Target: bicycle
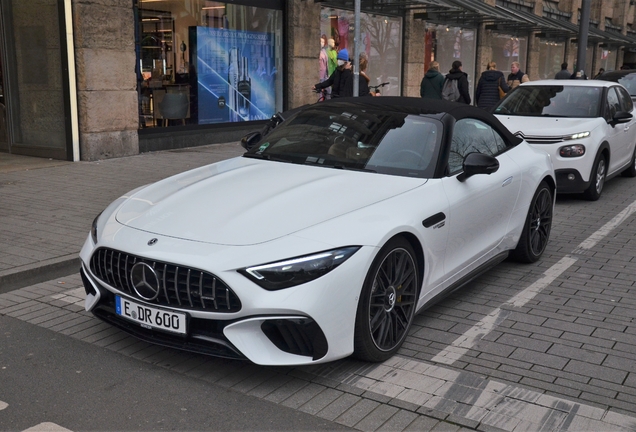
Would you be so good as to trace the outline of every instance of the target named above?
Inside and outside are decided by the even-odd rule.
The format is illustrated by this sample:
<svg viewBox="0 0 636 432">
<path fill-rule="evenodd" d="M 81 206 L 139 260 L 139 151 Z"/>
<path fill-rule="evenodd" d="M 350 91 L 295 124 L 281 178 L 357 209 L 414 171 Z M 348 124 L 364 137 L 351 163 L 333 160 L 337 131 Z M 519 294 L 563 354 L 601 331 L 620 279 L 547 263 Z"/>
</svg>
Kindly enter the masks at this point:
<svg viewBox="0 0 636 432">
<path fill-rule="evenodd" d="M 389 84 L 389 82 L 385 82 L 374 86 L 369 86 L 369 89 L 371 93 L 375 96 L 379 96 L 382 94 L 377 90 L 380 88 L 385 86 Z"/>
<path fill-rule="evenodd" d="M 313 92 L 319 94 L 317 102 L 322 102 L 326 100 L 327 98 L 327 90 L 326 88 L 320 89 L 313 88 Z"/>
</svg>

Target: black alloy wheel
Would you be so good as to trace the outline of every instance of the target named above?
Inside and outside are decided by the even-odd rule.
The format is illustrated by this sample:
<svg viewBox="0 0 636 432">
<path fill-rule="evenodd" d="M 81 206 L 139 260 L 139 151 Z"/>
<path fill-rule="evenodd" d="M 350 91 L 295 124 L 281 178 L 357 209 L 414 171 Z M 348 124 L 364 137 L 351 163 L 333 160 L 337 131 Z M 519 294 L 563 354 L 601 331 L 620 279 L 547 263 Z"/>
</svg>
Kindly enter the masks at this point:
<svg viewBox="0 0 636 432">
<path fill-rule="evenodd" d="M 528 263 L 536 262 L 542 255 L 548 243 L 552 224 L 554 200 L 552 190 L 545 182 L 541 182 L 531 202 L 529 210 L 518 245 L 511 255 L 517 261 Z"/>
<path fill-rule="evenodd" d="M 397 237 L 391 240 L 382 248 L 374 260 L 365 280 L 358 305 L 354 341 L 354 355 L 360 359 L 367 361 L 379 362 L 388 359 L 399 349 L 406 337 L 415 313 L 420 280 L 416 256 L 412 247 L 404 238 Z"/>
</svg>

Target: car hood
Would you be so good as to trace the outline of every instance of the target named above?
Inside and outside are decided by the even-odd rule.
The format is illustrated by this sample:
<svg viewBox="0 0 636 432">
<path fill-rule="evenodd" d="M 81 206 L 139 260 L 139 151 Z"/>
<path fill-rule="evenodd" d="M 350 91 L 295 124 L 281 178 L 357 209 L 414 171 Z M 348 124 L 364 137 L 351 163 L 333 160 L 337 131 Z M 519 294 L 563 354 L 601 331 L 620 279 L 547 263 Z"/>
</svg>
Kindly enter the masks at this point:
<svg viewBox="0 0 636 432">
<path fill-rule="evenodd" d="M 266 242 L 292 233 L 408 191 L 423 184 L 427 180 L 362 172 L 250 159 L 240 157 L 199 168 L 155 183 L 131 195 L 119 208 L 115 217 L 118 222 L 129 227 L 160 235 L 216 244 L 233 245 L 246 245 Z"/>
<path fill-rule="evenodd" d="M 606 121 L 602 118 L 579 118 L 545 117 L 511 116 L 505 115 L 495 115 L 513 134 L 521 131 L 525 137 L 532 136 L 562 136 L 582 132 L 591 131 Z"/>
</svg>

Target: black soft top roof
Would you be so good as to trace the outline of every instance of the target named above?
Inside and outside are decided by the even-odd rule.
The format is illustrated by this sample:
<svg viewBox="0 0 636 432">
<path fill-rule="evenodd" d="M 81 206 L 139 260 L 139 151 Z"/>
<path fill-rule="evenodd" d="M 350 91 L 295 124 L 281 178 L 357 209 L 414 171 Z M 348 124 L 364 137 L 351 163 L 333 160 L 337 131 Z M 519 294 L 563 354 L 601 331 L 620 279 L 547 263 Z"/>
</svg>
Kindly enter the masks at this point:
<svg viewBox="0 0 636 432">
<path fill-rule="evenodd" d="M 636 69 L 631 69 L 627 70 L 618 70 L 605 72 L 599 77 L 594 79 L 598 79 L 608 81 L 616 81 L 621 78 L 628 75 L 635 74 L 636 74 Z"/>
<path fill-rule="evenodd" d="M 409 97 L 382 96 L 380 97 L 357 97 L 333 99 L 304 107 L 320 108 L 315 105 L 322 105 L 343 104 L 358 108 L 367 107 L 370 109 L 379 109 L 416 114 L 447 114 L 454 118 L 456 121 L 465 118 L 474 118 L 480 120 L 494 128 L 498 132 L 512 145 L 517 145 L 523 141 L 514 135 L 493 115 L 483 109 L 461 103 L 423 98 Z"/>
</svg>

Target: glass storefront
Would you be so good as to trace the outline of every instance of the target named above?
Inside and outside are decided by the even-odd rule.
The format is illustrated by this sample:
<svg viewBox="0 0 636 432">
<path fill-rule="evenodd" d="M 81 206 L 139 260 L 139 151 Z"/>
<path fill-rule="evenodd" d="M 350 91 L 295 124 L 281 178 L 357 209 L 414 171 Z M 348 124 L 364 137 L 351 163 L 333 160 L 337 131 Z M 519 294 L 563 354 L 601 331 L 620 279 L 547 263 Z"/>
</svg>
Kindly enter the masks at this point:
<svg viewBox="0 0 636 432">
<path fill-rule="evenodd" d="M 64 3 L 57 0 L 3 0 L 0 4 L 0 14 L 2 35 L 0 49 L 1 76 L 0 149 L 11 153 L 72 160 L 72 145 L 70 139 L 70 122 L 68 114 L 68 75 L 64 34 Z"/>
<path fill-rule="evenodd" d="M 471 98 L 474 93 L 476 83 L 474 82 L 475 72 L 476 50 L 476 30 L 457 27 L 450 27 L 442 25 L 428 25 L 425 38 L 425 67 L 428 68 L 428 64 L 434 60 L 440 63 L 440 72 L 446 75 L 451 68 L 454 61 L 458 60 L 462 62 L 462 71 L 467 73 Z"/>
<path fill-rule="evenodd" d="M 598 72 L 599 68 L 603 68 L 606 71 L 616 70 L 616 66 L 618 47 L 614 46 L 610 46 L 606 47 L 601 46 L 597 48 L 596 63 L 596 70 L 593 74 L 588 76 L 593 77 Z"/>
<path fill-rule="evenodd" d="M 553 79 L 557 73 L 561 70 L 561 65 L 564 61 L 565 49 L 565 43 L 562 41 L 556 41 L 544 39 L 538 39 L 539 53 L 539 77 L 536 79 Z M 572 65 L 570 65 L 568 70 L 572 71 Z"/>
<path fill-rule="evenodd" d="M 140 128 L 166 127 L 170 126 L 223 124 L 268 119 L 283 107 L 283 84 L 283 13 L 278 1 L 252 1 L 227 3 L 207 0 L 138 0 L 138 79 Z M 235 3 L 251 3 L 257 6 Z"/>
<path fill-rule="evenodd" d="M 366 53 L 368 60 L 367 74 L 371 80 L 369 85 L 376 85 L 387 82 L 390 84 L 380 90 L 383 95 L 401 96 L 402 54 L 402 18 L 361 13 L 360 18 L 361 51 Z M 354 40 L 354 32 L 355 16 L 353 11 L 342 10 L 330 8 L 321 8 L 321 35 L 325 35 L 329 39 L 333 39 L 333 43 L 336 50 L 347 49 L 351 58 L 355 55 Z M 316 58 L 316 83 L 320 77 L 320 60 Z M 318 49 L 319 38 L 316 36 L 316 45 Z"/>
<path fill-rule="evenodd" d="M 521 67 L 521 71 L 527 72 L 527 38 L 513 35 L 498 33 L 491 34 L 492 52 L 492 59 L 497 65 L 498 70 L 502 71 L 506 77 L 510 72 L 512 62 L 519 62 Z M 531 81 L 537 79 L 537 77 L 530 77 Z"/>
<path fill-rule="evenodd" d="M 597 74 L 592 72 L 592 66 L 593 68 L 592 62 L 594 49 L 594 45 L 588 45 L 586 49 L 586 55 L 585 73 L 589 79 Z M 574 40 L 571 44 L 571 50 L 574 54 L 574 65 L 571 66 L 571 70 L 575 72 L 578 69 L 576 64 L 576 60 L 578 53 L 578 45 Z M 596 69 L 597 69 L 603 66 L 596 65 Z"/>
</svg>

